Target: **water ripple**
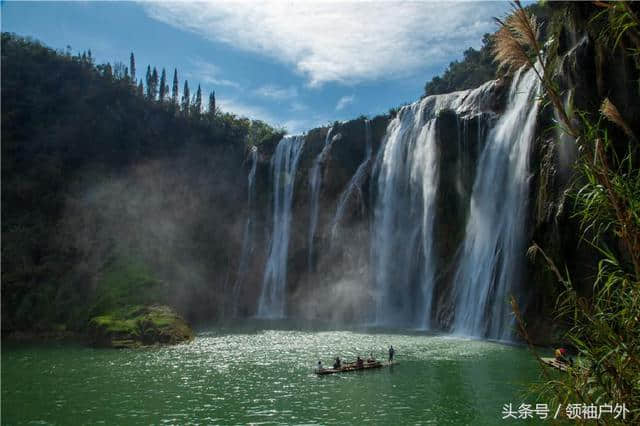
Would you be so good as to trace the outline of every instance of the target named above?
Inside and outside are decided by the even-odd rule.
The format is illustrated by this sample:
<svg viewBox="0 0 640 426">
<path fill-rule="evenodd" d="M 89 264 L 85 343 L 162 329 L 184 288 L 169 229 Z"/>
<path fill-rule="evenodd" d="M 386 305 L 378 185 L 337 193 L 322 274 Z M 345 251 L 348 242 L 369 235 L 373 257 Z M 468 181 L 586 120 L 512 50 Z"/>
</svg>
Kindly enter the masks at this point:
<svg viewBox="0 0 640 426">
<path fill-rule="evenodd" d="M 392 334 L 349 331 L 265 330 L 240 328 L 203 331 L 191 344 L 140 350 L 102 350 L 70 345 L 44 346 L 2 345 L 2 406 L 3 424 L 74 424 L 78 423 L 135 424 L 295 424 L 396 423 L 400 424 L 459 423 L 491 424 L 498 421 L 502 404 L 516 401 L 523 384 L 536 378 L 535 364 L 523 349 L 486 342 L 425 335 L 413 332 Z M 336 355 L 347 361 L 371 354 L 383 359 L 389 344 L 394 344 L 400 364 L 390 368 L 317 378 L 312 371 L 319 358 L 328 366 Z"/>
</svg>

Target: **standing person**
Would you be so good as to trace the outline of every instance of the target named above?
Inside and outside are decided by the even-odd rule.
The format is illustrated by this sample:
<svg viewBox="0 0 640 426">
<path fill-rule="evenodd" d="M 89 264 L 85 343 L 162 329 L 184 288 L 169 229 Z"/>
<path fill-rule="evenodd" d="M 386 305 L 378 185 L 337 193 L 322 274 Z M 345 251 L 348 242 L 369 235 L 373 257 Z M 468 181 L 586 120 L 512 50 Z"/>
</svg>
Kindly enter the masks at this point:
<svg viewBox="0 0 640 426">
<path fill-rule="evenodd" d="M 320 359 L 317 364 L 317 368 L 319 372 L 320 371 L 323 370 L 322 363 Z"/>
<path fill-rule="evenodd" d="M 393 360 L 393 356 L 394 358 L 395 351 L 392 345 L 391 345 L 388 352 L 389 356 L 388 361 L 390 364 Z"/>
<path fill-rule="evenodd" d="M 341 367 L 341 362 L 339 357 L 336 357 L 333 367 L 335 369 L 340 369 Z"/>
</svg>

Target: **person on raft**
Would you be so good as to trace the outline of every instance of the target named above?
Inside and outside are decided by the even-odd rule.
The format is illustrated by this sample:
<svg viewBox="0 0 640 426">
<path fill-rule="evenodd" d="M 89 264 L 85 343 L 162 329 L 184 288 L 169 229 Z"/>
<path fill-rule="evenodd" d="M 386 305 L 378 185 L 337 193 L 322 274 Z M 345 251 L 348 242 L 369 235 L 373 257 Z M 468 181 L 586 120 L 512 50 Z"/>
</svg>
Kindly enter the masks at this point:
<svg viewBox="0 0 640 426">
<path fill-rule="evenodd" d="M 358 368 L 363 367 L 364 363 L 362 359 L 358 356 L 357 359 L 356 364 Z"/>
<path fill-rule="evenodd" d="M 573 360 L 571 357 L 567 357 L 568 353 L 566 349 L 564 348 L 559 348 L 555 350 L 555 357 L 556 361 L 557 361 L 564 364 L 573 365 Z"/>
<path fill-rule="evenodd" d="M 336 357 L 333 366 L 334 369 L 338 369 L 341 368 L 341 362 L 339 357 Z"/>
<path fill-rule="evenodd" d="M 323 370 L 322 363 L 320 359 L 317 364 L 317 369 L 320 370 L 318 371 Z"/>
<path fill-rule="evenodd" d="M 395 351 L 392 345 L 391 345 L 388 352 L 389 356 L 388 361 L 390 364 L 393 360 L 393 356 L 394 358 Z"/>
</svg>

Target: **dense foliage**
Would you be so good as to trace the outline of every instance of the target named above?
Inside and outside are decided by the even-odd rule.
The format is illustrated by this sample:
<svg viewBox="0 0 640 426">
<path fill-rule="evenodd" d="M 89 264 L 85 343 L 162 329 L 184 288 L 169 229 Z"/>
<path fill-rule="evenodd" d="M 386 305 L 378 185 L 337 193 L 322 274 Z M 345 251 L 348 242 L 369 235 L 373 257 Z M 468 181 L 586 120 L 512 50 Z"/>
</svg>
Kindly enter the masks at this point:
<svg viewBox="0 0 640 426">
<path fill-rule="evenodd" d="M 463 59 L 460 61 L 454 61 L 450 63 L 447 69 L 441 77 L 437 76 L 425 84 L 424 91 L 424 96 L 447 93 L 459 90 L 464 90 L 477 87 L 487 81 L 495 78 L 497 69 L 491 53 L 492 45 L 492 36 L 489 34 L 485 34 L 482 40 L 483 44 L 479 51 L 469 47 L 463 54 Z"/>
<path fill-rule="evenodd" d="M 576 139 L 580 153 L 576 166 L 576 180 L 570 192 L 574 200 L 573 216 L 579 221 L 583 242 L 594 248 L 597 254 L 595 270 L 591 288 L 582 289 L 573 284 L 569 272 L 564 271 L 535 244 L 530 250 L 531 255 L 541 251 L 564 289 L 559 295 L 556 311 L 557 320 L 570 325 L 565 338 L 579 353 L 579 360 L 562 377 L 552 378 L 541 363 L 546 380 L 540 389 L 555 405 L 564 409 L 570 404 L 598 405 L 623 403 L 629 412 L 617 419 L 606 417 L 598 418 L 597 423 L 637 423 L 640 418 L 640 171 L 638 140 L 636 136 L 637 120 L 629 121 L 627 117 L 637 118 L 632 107 L 621 112 L 608 97 L 601 98 L 599 111 L 579 111 L 576 116 L 571 104 L 563 101 L 553 70 L 564 59 L 556 54 L 557 42 L 548 44 L 543 56 L 537 20 L 516 2 L 512 15 L 504 20 L 496 38 L 495 54 L 502 67 L 515 68 L 540 64 L 538 75 L 544 88 L 545 96 L 556 111 L 561 131 Z M 595 5 L 567 5 L 559 16 L 565 21 L 554 26 L 558 32 L 567 25 L 584 30 L 594 42 L 600 57 L 618 58 L 621 64 L 633 64 L 631 80 L 636 84 L 640 68 L 637 57 L 640 47 L 640 21 L 637 7 L 627 2 L 609 3 L 600 2 Z M 595 76 L 601 87 L 605 87 L 605 75 Z M 521 331 L 528 338 L 527 330 L 520 317 Z M 556 42 L 561 37 L 557 31 L 553 37 Z M 631 88 L 625 87 L 624 100 Z"/>
<path fill-rule="evenodd" d="M 94 65 L 89 52 L 74 56 L 53 50 L 35 41 L 3 32 L 2 39 L 2 330 L 66 328 L 82 329 L 89 317 L 125 301 L 140 303 L 170 302 L 188 316 L 197 317 L 215 301 L 216 290 L 222 285 L 236 237 L 233 233 L 238 209 L 245 207 L 246 179 L 243 163 L 247 145 L 277 140 L 282 134 L 264 123 L 221 112 L 215 108 L 215 96 L 209 96 L 212 109 L 203 113 L 201 89 L 192 98 L 183 93 L 182 107 L 177 104 L 177 75 L 174 71 L 174 92 L 169 96 L 164 69 L 157 88 L 157 71 L 149 69 L 146 95 L 142 83 L 135 85 L 135 63 L 132 53 L 129 70 L 121 64 Z M 182 260 L 196 266 L 178 270 L 167 267 L 169 260 Z"/>
<path fill-rule="evenodd" d="M 456 91 L 475 88 L 490 80 L 497 78 L 499 74 L 497 65 L 492 52 L 494 45 L 494 40 L 495 34 L 487 34 L 483 36 L 481 49 L 477 50 L 473 48 L 469 48 L 463 52 L 463 60 L 451 62 L 445 71 L 442 76 L 436 76 L 425 84 L 423 97 L 431 95 L 449 93 Z M 524 9 L 543 20 L 547 20 L 553 12 L 551 7 L 542 3 L 532 4 Z"/>
</svg>

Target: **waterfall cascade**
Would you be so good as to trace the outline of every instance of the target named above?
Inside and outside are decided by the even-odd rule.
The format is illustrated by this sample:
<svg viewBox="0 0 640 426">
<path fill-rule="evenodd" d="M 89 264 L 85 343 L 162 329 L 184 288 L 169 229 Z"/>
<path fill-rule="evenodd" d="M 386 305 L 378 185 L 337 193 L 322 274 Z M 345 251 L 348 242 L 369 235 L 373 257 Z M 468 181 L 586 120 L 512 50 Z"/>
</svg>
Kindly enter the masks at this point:
<svg viewBox="0 0 640 426">
<path fill-rule="evenodd" d="M 372 249 L 373 284 L 377 292 L 374 323 L 385 325 L 409 325 L 421 328 L 430 327 L 431 309 L 435 282 L 434 239 L 435 204 L 439 179 L 439 156 L 437 122 L 439 114 L 446 109 L 466 118 L 478 115 L 487 107 L 490 92 L 496 82 L 491 81 L 477 89 L 427 97 L 420 101 L 402 108 L 388 126 L 376 167 L 377 181 L 377 197 L 374 214 Z"/>
<path fill-rule="evenodd" d="M 508 294 L 518 291 L 525 243 L 530 152 L 536 125 L 539 87 L 534 70 L 516 73 L 506 97 L 499 81 L 490 81 L 475 89 L 428 97 L 402 108 L 388 124 L 374 160 L 372 149 L 371 123 L 365 119 L 365 155 L 337 198 L 333 219 L 322 232 L 331 231 L 332 240 L 341 245 L 341 262 L 323 263 L 341 283 L 330 288 L 353 289 L 353 304 L 377 325 L 448 329 L 458 334 L 503 339 L 510 339 Z M 281 139 L 272 160 L 273 192 L 273 224 L 258 309 L 258 317 L 284 317 L 292 201 L 296 171 L 305 140 L 301 136 Z M 351 241 L 335 238 L 350 201 L 355 196 L 362 198 L 362 185 L 370 177 L 371 212 L 368 243 L 356 247 Z M 319 202 L 325 164 L 333 142 L 340 138 L 332 129 L 327 132 L 322 149 L 309 168 L 310 216 L 308 236 L 306 248 L 310 272 L 314 263 L 314 239 L 318 224 Z M 357 254 L 367 245 L 370 252 L 367 273 L 353 275 Z M 305 290 L 299 286 L 296 301 L 304 300 Z M 312 288 L 316 295 L 324 289 Z M 318 303 L 315 297 L 309 304 Z"/>
<path fill-rule="evenodd" d="M 248 174 L 247 219 L 245 224 L 241 254 L 238 266 L 238 270 L 232 296 L 233 312 L 234 317 L 238 315 L 238 309 L 239 297 L 246 277 L 249 260 L 254 248 L 253 242 L 254 228 L 254 216 L 253 207 L 255 195 L 255 178 L 258 156 L 258 152 L 257 147 L 253 146 L 250 152 L 250 156 L 251 166 Z"/>
<path fill-rule="evenodd" d="M 534 139 L 538 107 L 539 85 L 535 70 L 515 74 L 510 90 L 507 108 L 488 135 L 486 144 L 479 161 L 470 203 L 470 210 L 460 262 L 454 282 L 456 291 L 456 307 L 454 331 L 460 334 L 501 339 L 510 339 L 512 331 L 510 326 L 508 297 L 510 292 L 515 292 L 522 279 L 520 270 L 525 248 L 525 222 L 527 211 L 530 148 Z"/>
<path fill-rule="evenodd" d="M 309 272 L 313 272 L 313 257 L 314 239 L 317 225 L 320 193 L 322 184 L 324 168 L 326 162 L 327 156 L 331 149 L 333 143 L 338 140 L 340 135 L 337 135 L 332 138 L 332 134 L 333 128 L 329 128 L 326 135 L 323 148 L 314 161 L 311 169 L 309 173 L 310 205 L 310 215 L 308 245 L 308 264 Z"/>
<path fill-rule="evenodd" d="M 285 293 L 287 277 L 287 264 L 294 186 L 297 168 L 304 145 L 305 140 L 303 136 L 286 136 L 278 144 L 272 159 L 271 169 L 273 182 L 273 210 L 272 227 L 268 257 L 265 268 L 257 316 L 263 318 L 283 318 L 286 312 Z"/>
<path fill-rule="evenodd" d="M 355 193 L 362 201 L 362 187 L 368 175 L 370 168 L 372 153 L 371 128 L 370 120 L 364 119 L 365 129 L 365 157 L 350 180 L 341 194 L 338 200 L 336 211 L 330 225 L 332 241 L 336 236 L 340 221 L 344 215 L 347 204 Z"/>
</svg>

